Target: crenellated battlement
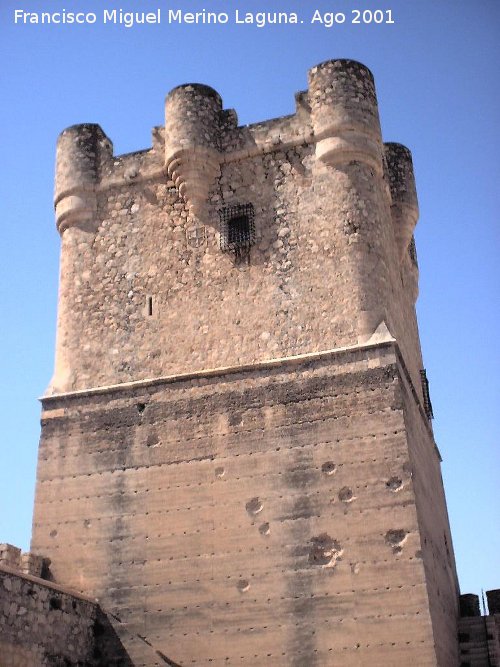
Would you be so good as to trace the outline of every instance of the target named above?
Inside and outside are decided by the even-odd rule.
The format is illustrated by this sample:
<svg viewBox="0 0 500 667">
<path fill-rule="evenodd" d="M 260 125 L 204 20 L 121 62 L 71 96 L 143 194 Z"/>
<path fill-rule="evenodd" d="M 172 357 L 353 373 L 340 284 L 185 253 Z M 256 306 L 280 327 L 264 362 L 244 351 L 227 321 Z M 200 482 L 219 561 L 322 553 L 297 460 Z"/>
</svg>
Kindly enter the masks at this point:
<svg viewBox="0 0 500 667">
<path fill-rule="evenodd" d="M 220 94 L 209 86 L 193 83 L 175 87 L 165 98 L 165 126 L 152 128 L 152 148 L 120 156 L 113 155 L 112 142 L 97 124 L 70 126 L 58 139 L 55 195 L 56 223 L 63 240 L 56 369 L 51 391 L 68 391 L 169 374 L 258 361 L 366 342 L 384 325 L 406 351 L 416 384 L 421 365 L 414 309 L 419 279 L 411 239 L 418 215 L 411 154 L 403 145 L 382 142 L 373 74 L 362 64 L 349 60 L 331 60 L 310 69 L 307 90 L 296 93 L 296 113 L 240 127 L 235 110 L 225 109 Z M 246 308 L 241 302 L 243 294 L 259 294 L 258 308 Z M 230 226 L 238 211 L 243 212 L 237 244 Z"/>
<path fill-rule="evenodd" d="M 237 116 L 234 110 L 224 110 L 221 96 L 211 87 L 201 84 L 184 84 L 173 89 L 167 96 L 165 106 L 166 117 L 165 126 L 153 129 L 153 148 L 133 154 L 113 157 L 112 144 L 98 124 L 86 124 L 73 126 L 63 131 L 58 139 L 55 199 L 58 230 L 63 231 L 68 225 L 92 219 L 95 208 L 95 191 L 111 187 L 121 181 L 137 181 L 155 177 L 160 171 L 173 182 L 192 211 L 199 216 L 203 215 L 203 207 L 214 181 L 219 176 L 221 164 L 303 145 L 314 144 L 316 157 L 328 165 L 337 167 L 355 160 L 366 162 L 380 174 L 383 168 L 383 151 L 374 81 L 371 71 L 360 63 L 348 60 L 335 60 L 322 63 L 309 71 L 309 89 L 296 94 L 297 109 L 295 114 L 241 127 L 237 126 Z M 401 195 L 404 177 L 412 178 L 411 154 L 401 146 L 399 151 L 391 152 L 390 143 L 386 149 L 389 181 L 396 196 Z M 403 203 L 412 206 L 407 197 Z"/>
<path fill-rule="evenodd" d="M 7 567 L 22 574 L 41 578 L 45 578 L 51 562 L 49 558 L 30 552 L 22 552 L 20 548 L 7 543 L 2 543 L 0 546 L 0 566 Z"/>
</svg>

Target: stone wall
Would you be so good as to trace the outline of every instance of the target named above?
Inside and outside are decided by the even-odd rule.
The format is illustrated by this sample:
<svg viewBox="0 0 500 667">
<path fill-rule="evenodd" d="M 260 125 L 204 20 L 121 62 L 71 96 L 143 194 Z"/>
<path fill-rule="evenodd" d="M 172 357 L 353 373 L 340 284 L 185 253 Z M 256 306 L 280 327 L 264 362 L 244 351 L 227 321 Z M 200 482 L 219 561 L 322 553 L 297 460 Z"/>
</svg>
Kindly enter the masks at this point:
<svg viewBox="0 0 500 667">
<path fill-rule="evenodd" d="M 430 611 L 433 624 L 435 646 L 439 665 L 457 665 L 456 627 L 459 615 L 458 600 L 459 588 L 449 523 L 440 468 L 441 458 L 433 439 L 423 406 L 413 399 L 414 387 L 403 381 L 402 386 L 405 392 L 405 424 L 408 441 L 412 479 L 421 540 L 421 556 L 424 564 Z"/>
<path fill-rule="evenodd" d="M 500 667 L 500 614 L 486 616 L 466 617 L 460 618 L 459 623 L 460 661 L 460 667 Z"/>
<path fill-rule="evenodd" d="M 22 574 L 4 565 L 0 565 L 0 665 L 8 667 L 93 667 L 98 664 L 95 660 L 94 647 L 94 627 L 98 606 L 95 600 L 70 592 L 57 585 L 26 574 Z"/>
<path fill-rule="evenodd" d="M 102 610 L 97 601 L 55 583 L 21 571 L 18 564 L 10 567 L 1 562 L 0 568 L 0 667 L 132 667 L 168 665 L 177 667 L 167 656 L 155 650 L 143 637 L 132 630 L 118 618 Z M 0 545 L 0 551 L 12 554 L 19 550 L 9 545 Z M 31 560 L 40 562 L 46 559 L 32 556 Z M 46 569 L 46 575 L 52 574 Z"/>
<path fill-rule="evenodd" d="M 464 594 L 460 596 L 460 617 L 458 625 L 458 635 L 460 650 L 460 667 L 500 667 L 500 589 L 495 589 L 486 592 L 489 614 L 481 616 L 479 596 L 474 594 Z"/>
<path fill-rule="evenodd" d="M 239 128 L 234 111 L 224 111 L 218 93 L 203 85 L 180 86 L 167 97 L 166 128 L 155 128 L 152 150 L 113 157 L 111 144 L 98 125 L 75 126 L 62 133 L 58 145 L 56 210 L 62 245 L 56 368 L 50 394 L 319 351 L 366 341 L 383 321 L 397 340 L 418 391 L 422 365 L 414 310 L 419 272 L 407 252 L 418 213 L 409 151 L 394 144 L 382 145 L 373 78 L 366 68 L 350 61 L 334 61 L 310 70 L 308 91 L 298 94 L 295 115 Z M 240 262 L 220 248 L 220 212 L 236 203 L 253 205 L 256 240 L 246 261 Z"/>
<path fill-rule="evenodd" d="M 296 114 L 240 128 L 234 110 L 224 110 L 219 93 L 198 83 L 177 87 L 167 96 L 165 127 L 154 128 L 152 149 L 114 157 L 111 143 L 97 124 L 65 129 L 58 141 L 55 205 L 62 246 L 56 362 L 53 380 L 43 405 L 32 549 L 49 557 L 55 580 L 98 598 L 108 612 L 108 627 L 126 648 L 130 664 L 255 665 L 298 667 L 415 665 L 448 667 L 458 661 L 456 627 L 458 589 L 439 465 L 421 384 L 422 361 L 415 312 L 419 276 L 412 237 L 418 211 L 410 152 L 398 144 L 382 144 L 373 76 L 363 65 L 350 61 L 329 61 L 309 70 L 308 90 L 297 94 Z M 229 216 L 244 209 L 248 234 L 242 247 L 225 237 Z"/>
<path fill-rule="evenodd" d="M 179 664 L 318 666 L 333 665 L 449 665 L 436 652 L 424 545 L 419 534 L 423 526 L 412 476 L 412 448 L 423 448 L 437 460 L 427 425 L 419 442 L 407 434 L 406 415 L 417 394 L 402 391 L 402 369 L 394 344 L 388 343 L 250 367 L 142 383 L 106 390 L 45 399 L 32 547 L 50 555 L 54 577 L 96 597 L 136 637 Z M 443 644 L 456 643 L 456 629 L 439 624 Z"/>
</svg>

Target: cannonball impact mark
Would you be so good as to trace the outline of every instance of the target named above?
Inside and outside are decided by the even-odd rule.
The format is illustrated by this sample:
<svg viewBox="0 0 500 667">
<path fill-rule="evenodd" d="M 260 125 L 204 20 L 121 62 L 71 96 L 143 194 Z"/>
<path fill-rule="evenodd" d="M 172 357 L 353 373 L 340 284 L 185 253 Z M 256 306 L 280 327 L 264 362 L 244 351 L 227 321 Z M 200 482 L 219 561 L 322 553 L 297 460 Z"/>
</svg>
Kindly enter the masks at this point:
<svg viewBox="0 0 500 667">
<path fill-rule="evenodd" d="M 269 535 L 270 533 L 270 525 L 267 521 L 259 526 L 259 531 L 261 535 Z"/>
<path fill-rule="evenodd" d="M 255 515 L 261 512 L 263 508 L 263 504 L 258 497 L 254 497 L 247 502 L 245 507 L 247 512 L 251 515 Z"/>
<path fill-rule="evenodd" d="M 327 475 L 331 475 L 335 473 L 336 471 L 337 466 L 331 461 L 326 461 L 328 462 L 323 463 L 321 469 L 323 473 Z"/>
<path fill-rule="evenodd" d="M 247 579 L 240 579 L 237 583 L 237 587 L 238 589 L 241 593 L 249 591 L 250 585 Z"/>
<path fill-rule="evenodd" d="M 158 435 L 154 433 L 152 433 L 148 435 L 146 442 L 147 447 L 156 447 L 160 446 L 160 441 Z"/>
<path fill-rule="evenodd" d="M 218 478 L 222 478 L 225 474 L 225 469 L 222 467 L 216 467 L 214 473 L 215 471 L 215 476 Z"/>
<path fill-rule="evenodd" d="M 346 486 L 341 489 L 338 494 L 339 500 L 345 503 L 349 503 L 353 501 L 356 498 L 353 493 L 352 489 Z"/>
<path fill-rule="evenodd" d="M 334 567 L 336 563 L 340 558 L 343 552 L 340 543 L 326 533 L 323 533 L 317 536 L 312 537 L 310 541 L 311 545 L 309 549 L 309 564 L 325 567 Z"/>
<path fill-rule="evenodd" d="M 409 533 L 403 529 L 394 529 L 387 531 L 385 536 L 385 540 L 388 545 L 392 547 L 394 553 L 398 553 L 402 551 L 402 546 L 406 540 Z"/>
<path fill-rule="evenodd" d="M 386 483 L 386 487 L 393 492 L 397 492 L 403 488 L 403 483 L 401 479 L 396 476 L 392 476 Z"/>
</svg>

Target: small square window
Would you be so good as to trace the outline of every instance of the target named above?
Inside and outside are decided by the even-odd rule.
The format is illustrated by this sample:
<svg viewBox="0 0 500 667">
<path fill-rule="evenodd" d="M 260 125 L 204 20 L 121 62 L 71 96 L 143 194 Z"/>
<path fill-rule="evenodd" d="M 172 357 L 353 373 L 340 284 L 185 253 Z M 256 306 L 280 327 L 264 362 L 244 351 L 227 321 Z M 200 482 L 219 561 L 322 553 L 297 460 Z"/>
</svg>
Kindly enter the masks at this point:
<svg viewBox="0 0 500 667">
<path fill-rule="evenodd" d="M 248 254 L 250 250 L 251 246 L 255 244 L 254 208 L 251 204 L 239 204 L 226 207 L 220 211 L 220 246 L 223 251 L 234 253 L 237 258 Z"/>
</svg>

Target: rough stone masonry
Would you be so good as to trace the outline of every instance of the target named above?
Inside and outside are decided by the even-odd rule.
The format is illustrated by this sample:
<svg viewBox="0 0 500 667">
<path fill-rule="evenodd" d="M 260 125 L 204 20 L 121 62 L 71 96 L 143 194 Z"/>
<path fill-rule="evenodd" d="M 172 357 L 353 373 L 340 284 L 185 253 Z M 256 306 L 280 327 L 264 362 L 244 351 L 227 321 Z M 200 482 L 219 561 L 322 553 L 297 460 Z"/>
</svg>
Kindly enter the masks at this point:
<svg viewBox="0 0 500 667">
<path fill-rule="evenodd" d="M 58 140 L 55 201 L 57 225 L 63 240 L 55 372 L 43 403 L 32 551 L 50 558 L 54 581 L 94 598 L 127 631 L 119 635 L 133 665 L 248 665 L 301 667 L 418 665 L 447 667 L 458 664 L 458 589 L 455 565 L 415 314 L 419 276 L 413 234 L 418 212 L 411 157 L 405 146 L 382 143 L 373 76 L 366 67 L 350 60 L 327 61 L 310 70 L 308 90 L 297 94 L 294 115 L 243 127 L 214 90 L 198 83 L 179 86 L 167 95 L 165 126 L 154 128 L 152 149 L 114 157 L 111 142 L 97 124 L 67 128 Z"/>
</svg>

